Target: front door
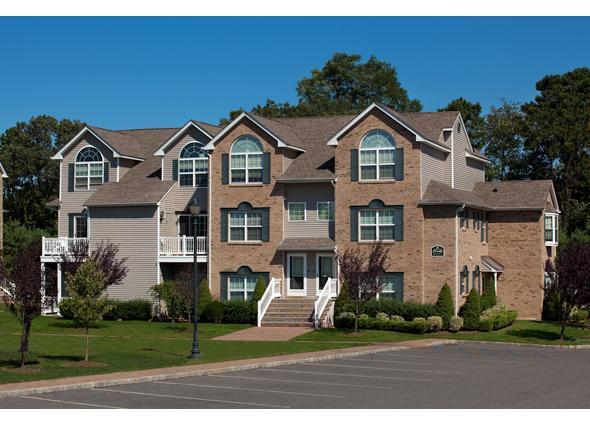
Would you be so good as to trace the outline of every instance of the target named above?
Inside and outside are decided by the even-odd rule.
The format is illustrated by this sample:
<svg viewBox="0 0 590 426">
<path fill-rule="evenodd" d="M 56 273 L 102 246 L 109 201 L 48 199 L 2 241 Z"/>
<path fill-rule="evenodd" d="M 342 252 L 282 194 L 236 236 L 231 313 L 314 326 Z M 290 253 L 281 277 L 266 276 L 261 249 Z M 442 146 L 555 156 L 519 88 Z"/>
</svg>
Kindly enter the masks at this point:
<svg viewBox="0 0 590 426">
<path fill-rule="evenodd" d="M 318 254 L 316 257 L 316 294 L 323 290 L 328 280 L 335 277 L 334 262 L 334 255 L 326 255 Z"/>
<path fill-rule="evenodd" d="M 288 256 L 287 275 L 288 295 L 297 296 L 306 296 L 306 272 L 307 268 L 306 261 L 306 254 L 289 254 Z"/>
</svg>

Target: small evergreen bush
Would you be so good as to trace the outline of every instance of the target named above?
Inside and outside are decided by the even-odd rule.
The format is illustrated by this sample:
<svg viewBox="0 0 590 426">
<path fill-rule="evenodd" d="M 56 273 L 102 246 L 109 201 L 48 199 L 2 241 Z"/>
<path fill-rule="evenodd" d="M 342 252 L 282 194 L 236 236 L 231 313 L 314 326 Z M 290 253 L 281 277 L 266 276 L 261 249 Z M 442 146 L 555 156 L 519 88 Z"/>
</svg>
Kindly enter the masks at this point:
<svg viewBox="0 0 590 426">
<path fill-rule="evenodd" d="M 219 301 L 212 301 L 204 307 L 202 315 L 204 322 L 217 323 L 221 323 L 223 319 L 224 315 L 224 304 Z"/>
<path fill-rule="evenodd" d="M 199 317 L 200 317 L 205 307 L 206 306 L 213 301 L 207 279 L 203 279 L 199 285 L 199 292 L 197 304 L 197 313 Z"/>
<path fill-rule="evenodd" d="M 440 290 L 436 304 L 435 304 L 438 316 L 442 317 L 443 323 L 443 328 L 446 329 L 449 327 L 449 323 L 450 319 L 454 314 L 454 307 L 451 290 L 448 284 L 446 282 Z"/>
<path fill-rule="evenodd" d="M 481 296 L 481 308 L 482 312 L 493 307 L 497 304 L 497 300 L 494 283 L 489 279 L 485 286 L 485 288 Z"/>
<path fill-rule="evenodd" d="M 256 307 L 250 301 L 229 301 L 224 304 L 223 317 L 223 323 L 240 324 L 253 324 L 256 320 Z"/>
<path fill-rule="evenodd" d="M 481 312 L 480 302 L 480 298 L 478 293 L 476 289 L 472 288 L 470 291 L 464 304 L 460 309 L 459 316 L 462 317 L 464 322 L 463 327 L 468 330 L 475 330 L 479 329 L 479 320 Z"/>
<path fill-rule="evenodd" d="M 560 317 L 561 305 L 559 294 L 555 291 L 545 294 L 543 301 L 542 314 L 542 321 L 560 321 Z"/>
<path fill-rule="evenodd" d="M 464 324 L 463 318 L 454 316 L 453 318 L 452 316 L 449 322 L 449 326 L 448 330 L 451 332 L 459 332 L 463 327 L 463 322 Z"/>
<path fill-rule="evenodd" d="M 59 312 L 62 318 L 70 320 L 73 318 L 73 303 L 71 299 L 69 298 L 65 298 L 60 301 L 59 306 Z"/>
<path fill-rule="evenodd" d="M 252 298 L 252 303 L 257 306 L 257 302 L 262 298 L 266 289 L 266 284 L 263 277 L 259 276 L 256 283 Z"/>
<path fill-rule="evenodd" d="M 352 311 L 352 307 L 348 308 L 349 302 L 347 290 L 347 286 L 344 281 L 342 284 L 334 306 L 334 315 L 335 317 L 339 316 L 342 312 Z"/>
<path fill-rule="evenodd" d="M 479 331 L 491 331 L 507 327 L 513 324 L 518 315 L 517 311 L 509 310 L 503 305 L 497 305 L 484 311 L 480 317 L 479 324 Z"/>
<path fill-rule="evenodd" d="M 431 332 L 436 332 L 440 331 L 443 327 L 443 321 L 442 317 L 438 316 L 431 316 L 427 318 L 427 323 L 428 331 Z"/>
</svg>

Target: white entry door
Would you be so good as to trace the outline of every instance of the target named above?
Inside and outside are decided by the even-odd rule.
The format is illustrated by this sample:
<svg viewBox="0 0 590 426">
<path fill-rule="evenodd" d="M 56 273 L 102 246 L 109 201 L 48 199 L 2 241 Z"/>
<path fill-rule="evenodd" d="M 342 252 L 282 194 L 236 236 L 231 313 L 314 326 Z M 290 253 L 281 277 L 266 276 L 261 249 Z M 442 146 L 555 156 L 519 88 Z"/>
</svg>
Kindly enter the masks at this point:
<svg viewBox="0 0 590 426">
<path fill-rule="evenodd" d="M 335 273 L 334 256 L 330 254 L 316 254 L 316 294 L 319 294 L 320 291 L 324 289 L 328 279 L 335 278 Z"/>
<path fill-rule="evenodd" d="M 288 261 L 287 270 L 287 275 L 288 295 L 297 296 L 303 296 L 307 295 L 307 254 L 288 254 L 287 263 Z"/>
</svg>

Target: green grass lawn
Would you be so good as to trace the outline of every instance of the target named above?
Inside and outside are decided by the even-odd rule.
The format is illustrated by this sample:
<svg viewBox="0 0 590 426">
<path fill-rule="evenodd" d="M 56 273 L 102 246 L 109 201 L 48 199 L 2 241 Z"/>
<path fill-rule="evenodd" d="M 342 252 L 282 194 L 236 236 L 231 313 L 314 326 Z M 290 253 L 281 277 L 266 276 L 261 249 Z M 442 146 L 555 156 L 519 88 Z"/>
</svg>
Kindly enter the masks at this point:
<svg viewBox="0 0 590 426">
<path fill-rule="evenodd" d="M 421 335 L 375 330 L 360 330 L 360 336 L 351 335 L 347 330 L 335 329 L 326 329 L 318 331 L 313 331 L 297 337 L 294 341 L 357 342 L 394 342 L 427 338 L 436 338 L 466 340 L 494 341 L 499 342 L 527 343 L 561 345 L 567 345 L 590 344 L 590 330 L 571 327 L 566 327 L 566 333 L 567 340 L 563 341 L 559 339 L 561 325 L 554 323 L 535 321 L 518 320 L 511 326 L 504 329 L 490 332 L 464 332 L 454 333 L 444 332 Z"/>
<path fill-rule="evenodd" d="M 83 358 L 85 340 L 83 331 L 73 327 L 71 321 L 47 317 L 35 318 L 30 343 L 30 360 L 24 370 L 17 367 L 20 328 L 14 317 L 5 311 L 0 311 L 0 383 L 7 383 L 75 376 L 176 366 L 194 363 L 204 363 L 343 348 L 356 345 L 350 342 L 242 342 L 207 340 L 213 337 L 249 327 L 248 325 L 231 325 L 201 324 L 199 330 L 203 358 L 197 362 L 188 358 L 191 349 L 192 335 L 192 324 L 178 324 L 132 321 L 127 322 L 103 321 L 98 328 L 91 330 L 90 360 L 97 365 L 85 366 L 78 363 Z"/>
</svg>

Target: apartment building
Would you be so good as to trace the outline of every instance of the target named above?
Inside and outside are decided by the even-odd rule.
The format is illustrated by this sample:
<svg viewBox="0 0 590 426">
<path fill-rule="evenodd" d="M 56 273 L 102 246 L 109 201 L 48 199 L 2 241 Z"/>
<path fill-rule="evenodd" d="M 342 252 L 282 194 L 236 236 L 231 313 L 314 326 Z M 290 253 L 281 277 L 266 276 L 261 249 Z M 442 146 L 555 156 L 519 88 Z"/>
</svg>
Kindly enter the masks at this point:
<svg viewBox="0 0 590 426">
<path fill-rule="evenodd" d="M 60 255 L 82 240 L 92 248 L 107 239 L 119 245 L 120 255 L 128 257 L 129 274 L 122 284 L 109 288 L 111 298 L 151 298 L 150 287 L 165 279 L 175 279 L 192 260 L 195 249 L 202 276 L 207 276 L 213 296 L 222 299 L 249 299 L 259 276 L 269 284 L 263 300 L 262 325 L 305 323 L 324 314 L 339 289 L 337 255 L 350 246 L 366 250 L 379 239 L 389 248 L 389 265 L 381 279 L 387 283 L 379 296 L 433 303 L 445 281 L 452 287 L 457 311 L 472 286 L 481 291 L 485 283 L 496 286 L 500 300 L 519 311 L 522 318 L 540 318 L 546 260 L 554 257 L 558 238 L 558 205 L 552 181 L 485 182 L 486 157 L 472 148 L 459 112 L 400 113 L 376 102 L 356 116 L 269 119 L 244 112 L 223 128 L 193 120 L 176 129 L 108 130 L 88 125 L 53 157 L 60 162 L 60 197 L 50 204 L 58 209 L 58 238 L 44 238 L 42 260 L 45 266 L 60 269 Z M 279 313 L 290 303 L 302 312 L 298 318 Z M 187 206 L 197 202 L 202 214 L 192 218 Z M 57 274 L 59 297 L 65 296 L 63 276 Z"/>
</svg>

